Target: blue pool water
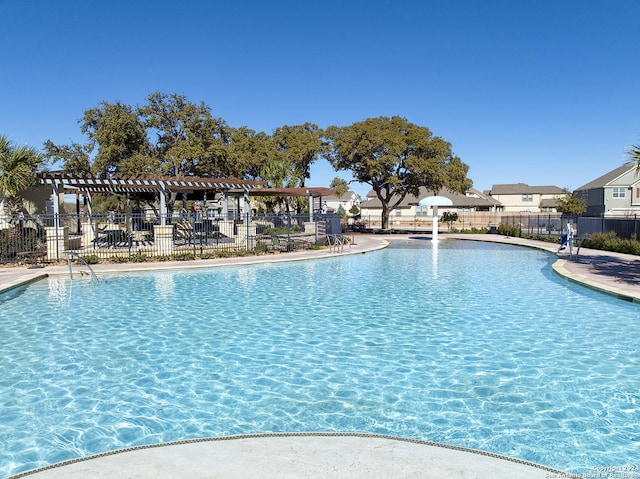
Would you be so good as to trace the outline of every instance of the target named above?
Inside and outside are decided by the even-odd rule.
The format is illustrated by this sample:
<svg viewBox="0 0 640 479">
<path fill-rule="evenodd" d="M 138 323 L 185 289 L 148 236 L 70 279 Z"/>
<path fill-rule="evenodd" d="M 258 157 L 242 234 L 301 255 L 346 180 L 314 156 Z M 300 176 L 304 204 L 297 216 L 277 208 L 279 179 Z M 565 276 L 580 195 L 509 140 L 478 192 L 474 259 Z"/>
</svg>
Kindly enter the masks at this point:
<svg viewBox="0 0 640 479">
<path fill-rule="evenodd" d="M 442 242 L 435 252 L 428 241 L 397 241 L 391 248 L 363 255 L 302 262 L 112 276 L 97 284 L 87 280 L 49 279 L 0 296 L 0 477 L 59 461 L 125 447 L 191 438 L 262 432 L 305 431 L 355 431 L 388 434 L 496 452 L 572 472 L 592 472 L 594 467 L 638 465 L 640 450 L 640 309 L 634 305 L 568 282 L 551 272 L 552 256 L 543 252 L 510 246 L 465 242 Z"/>
</svg>

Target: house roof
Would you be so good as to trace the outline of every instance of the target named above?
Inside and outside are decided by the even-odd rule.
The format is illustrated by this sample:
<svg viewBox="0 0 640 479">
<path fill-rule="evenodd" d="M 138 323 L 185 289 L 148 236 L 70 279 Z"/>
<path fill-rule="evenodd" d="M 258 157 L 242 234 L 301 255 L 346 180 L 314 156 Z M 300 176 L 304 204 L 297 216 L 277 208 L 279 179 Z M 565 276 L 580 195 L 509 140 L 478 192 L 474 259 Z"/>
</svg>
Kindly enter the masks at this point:
<svg viewBox="0 0 640 479">
<path fill-rule="evenodd" d="M 542 198 L 539 205 L 541 207 L 551 208 L 554 208 L 558 206 L 558 203 L 557 198 Z"/>
<path fill-rule="evenodd" d="M 467 195 L 449 192 L 445 188 L 438 192 L 437 196 L 441 196 L 451 199 L 454 207 L 484 207 L 497 205 L 501 204 L 497 200 L 485 196 L 477 190 L 471 188 Z M 431 196 L 436 196 L 425 188 L 421 188 L 418 196 L 408 194 L 397 207 L 404 207 L 417 206 L 420 199 Z M 382 204 L 376 196 L 370 192 L 367 196 L 367 201 L 360 204 L 361 208 L 381 208 Z"/>
<path fill-rule="evenodd" d="M 352 199 L 352 197 L 357 196 L 357 194 L 350 190 L 340 196 L 333 194 L 324 197 L 324 200 L 329 201 L 348 201 Z"/>
<path fill-rule="evenodd" d="M 491 195 L 507 195 L 530 194 L 562 194 L 566 192 L 562 188 L 555 186 L 533 186 L 523 183 L 517 183 L 515 184 L 499 184 L 493 185 L 489 193 Z"/>
<path fill-rule="evenodd" d="M 592 189 L 603 188 L 609 183 L 632 169 L 637 167 L 636 163 L 630 162 L 626 162 L 626 163 L 593 180 L 590 182 L 576 189 L 575 191 L 589 190 Z"/>
</svg>

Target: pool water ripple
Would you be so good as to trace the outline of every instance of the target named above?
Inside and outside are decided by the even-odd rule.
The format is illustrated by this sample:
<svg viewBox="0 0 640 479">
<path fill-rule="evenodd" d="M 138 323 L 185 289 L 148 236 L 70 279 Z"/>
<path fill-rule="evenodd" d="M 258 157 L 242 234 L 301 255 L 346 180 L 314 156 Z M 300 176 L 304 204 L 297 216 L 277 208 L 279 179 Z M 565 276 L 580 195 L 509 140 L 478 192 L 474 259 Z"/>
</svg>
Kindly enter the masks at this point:
<svg viewBox="0 0 640 479">
<path fill-rule="evenodd" d="M 303 431 L 358 431 L 396 435 L 491 451 L 577 473 L 601 466 L 636 464 L 640 451 L 640 348 L 637 341 L 640 316 L 639 307 L 567 282 L 551 273 L 551 254 L 501 245 L 443 241 L 435 252 L 428 242 L 401 242 L 385 251 L 345 258 L 195 271 L 149 273 L 110 277 L 98 284 L 57 278 L 27 286 L 25 293 L 5 300 L 0 315 L 0 477 L 58 461 L 118 448 L 190 438 L 264 432 Z"/>
</svg>

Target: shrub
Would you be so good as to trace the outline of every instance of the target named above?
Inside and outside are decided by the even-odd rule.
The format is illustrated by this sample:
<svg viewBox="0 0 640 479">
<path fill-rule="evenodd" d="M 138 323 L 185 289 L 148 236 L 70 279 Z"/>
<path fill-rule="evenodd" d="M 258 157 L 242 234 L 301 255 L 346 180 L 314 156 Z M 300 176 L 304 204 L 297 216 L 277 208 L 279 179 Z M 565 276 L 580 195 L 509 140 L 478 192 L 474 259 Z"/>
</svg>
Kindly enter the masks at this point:
<svg viewBox="0 0 640 479">
<path fill-rule="evenodd" d="M 624 239 L 618 238 L 615 232 L 609 232 L 607 233 L 596 233 L 589 237 L 591 238 L 585 240 L 582 245 L 587 248 L 631 254 L 636 255 L 640 255 L 640 243 L 634 236 L 630 239 Z"/>
<path fill-rule="evenodd" d="M 257 241 L 255 245 L 254 251 L 257 253 L 265 253 L 267 250 L 267 244 L 262 241 Z"/>
<path fill-rule="evenodd" d="M 100 260 L 98 256 L 93 254 L 90 255 L 82 256 L 82 258 L 86 263 L 90 265 L 94 264 L 98 264 Z"/>
<path fill-rule="evenodd" d="M 521 227 L 520 226 L 512 225 L 508 225 L 500 224 L 497 229 L 498 233 L 506 236 L 517 237 L 521 237 L 522 235 Z"/>
<path fill-rule="evenodd" d="M 10 228 L 6 229 L 0 230 L 0 260 L 12 259 L 16 257 L 17 253 L 27 251 L 35 251 L 38 247 L 37 231 L 32 228 Z"/>
<path fill-rule="evenodd" d="M 147 256 L 141 253 L 135 253 L 130 256 L 129 260 L 132 262 L 138 263 L 142 263 L 147 261 Z"/>
<path fill-rule="evenodd" d="M 479 228 L 473 227 L 472 228 L 463 230 L 463 232 L 467 233 L 476 234 L 484 234 L 488 232 L 488 229 L 484 227 L 483 228 Z"/>
<path fill-rule="evenodd" d="M 113 256 L 109 258 L 109 261 L 116 264 L 120 264 L 127 263 L 129 260 L 129 258 L 125 256 Z"/>
<path fill-rule="evenodd" d="M 174 254 L 173 259 L 176 261 L 191 261 L 195 260 L 195 255 L 192 253 L 184 252 L 182 253 L 178 253 Z"/>
</svg>

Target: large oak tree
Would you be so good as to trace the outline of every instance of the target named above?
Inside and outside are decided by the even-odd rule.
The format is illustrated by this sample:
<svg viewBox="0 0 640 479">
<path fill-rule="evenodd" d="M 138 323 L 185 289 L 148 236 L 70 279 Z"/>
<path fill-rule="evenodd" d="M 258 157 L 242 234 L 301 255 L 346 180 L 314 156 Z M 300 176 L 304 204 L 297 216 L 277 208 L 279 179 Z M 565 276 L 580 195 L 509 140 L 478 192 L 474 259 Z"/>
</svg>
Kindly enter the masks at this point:
<svg viewBox="0 0 640 479">
<path fill-rule="evenodd" d="M 316 124 L 306 123 L 301 125 L 285 126 L 276 129 L 270 139 L 270 147 L 264 162 L 261 167 L 261 179 L 265 180 L 271 187 L 281 188 L 304 187 L 306 181 L 310 176 L 310 166 L 326 151 L 326 144 L 323 139 L 323 132 Z M 299 197 L 279 197 L 264 200 L 268 207 L 275 207 L 280 204 L 284 204 L 288 213 L 292 207 L 298 211 L 306 205 L 306 199 Z"/>
<path fill-rule="evenodd" d="M 325 132 L 332 146 L 328 156 L 331 164 L 337 170 L 350 170 L 355 181 L 369 184 L 382 204 L 382 229 L 388 229 L 389 213 L 409 194 L 418 195 L 420 188 L 424 187 L 436 194 L 443 188 L 453 192 L 465 193 L 473 183 L 467 178 L 468 166 L 453 154 L 451 144 L 439 137 L 435 137 L 428 128 L 416 125 L 399 116 L 371 118 L 345 127 L 331 126 Z"/>
</svg>

